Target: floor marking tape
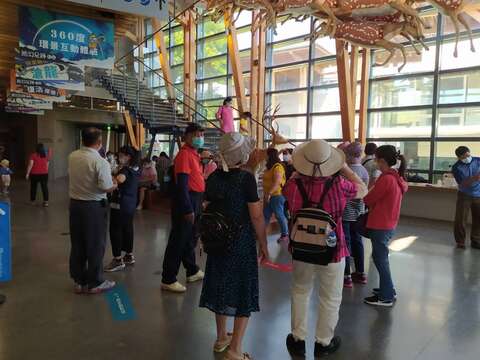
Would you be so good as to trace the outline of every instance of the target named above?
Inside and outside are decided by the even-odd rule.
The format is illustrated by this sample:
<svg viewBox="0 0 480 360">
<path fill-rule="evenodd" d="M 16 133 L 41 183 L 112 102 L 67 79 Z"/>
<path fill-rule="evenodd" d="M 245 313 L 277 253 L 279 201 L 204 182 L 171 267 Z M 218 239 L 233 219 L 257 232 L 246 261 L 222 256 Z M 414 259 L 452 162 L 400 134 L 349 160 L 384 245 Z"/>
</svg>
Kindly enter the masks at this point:
<svg viewBox="0 0 480 360">
<path fill-rule="evenodd" d="M 123 285 L 118 285 L 110 291 L 105 293 L 104 295 L 109 305 L 114 320 L 120 321 L 131 320 L 136 318 L 136 314 L 129 297 L 127 291 Z"/>
</svg>

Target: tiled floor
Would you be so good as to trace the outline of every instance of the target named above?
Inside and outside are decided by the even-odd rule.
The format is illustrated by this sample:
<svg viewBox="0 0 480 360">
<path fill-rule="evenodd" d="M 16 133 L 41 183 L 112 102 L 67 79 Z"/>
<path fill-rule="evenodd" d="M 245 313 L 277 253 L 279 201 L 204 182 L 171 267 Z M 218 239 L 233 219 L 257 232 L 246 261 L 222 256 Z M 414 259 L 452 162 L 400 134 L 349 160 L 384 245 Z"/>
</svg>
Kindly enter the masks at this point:
<svg viewBox="0 0 480 360">
<path fill-rule="evenodd" d="M 7 302 L 0 307 L 0 360 L 27 360 L 34 359 L 65 360 L 179 359 L 184 360 L 215 359 L 211 349 L 216 334 L 212 313 L 198 308 L 201 284 L 190 285 L 185 295 L 164 294 L 159 290 L 161 265 L 169 226 L 168 213 L 140 212 L 136 219 L 136 266 L 128 271 L 107 276 L 125 285 L 137 315 L 134 321 L 114 321 L 104 296 L 77 296 L 72 294 L 68 271 L 68 256 L 69 248 L 66 182 L 51 183 L 52 199 L 50 208 L 32 207 L 26 202 L 27 190 L 24 184 L 19 184 L 13 195 L 13 282 L 0 285 L 0 292 L 8 296 Z M 376 283 L 377 277 L 373 264 L 369 266 L 370 283 L 345 291 L 338 330 L 343 339 L 343 346 L 331 359 L 379 360 L 442 359 L 478 360 L 480 356 L 480 250 L 457 251 L 452 245 L 451 224 L 403 218 L 394 240 L 391 262 L 399 298 L 393 309 L 378 309 L 363 305 L 362 299 Z M 289 297 L 290 275 L 268 269 L 261 269 L 261 312 L 253 316 L 247 332 L 244 350 L 249 352 L 258 360 L 279 360 L 290 359 L 284 345 L 290 322 L 290 301 Z M 286 250 L 278 246 L 272 236 L 271 251 L 278 261 L 287 261 Z M 314 327 L 315 296 L 311 306 L 310 329 Z M 313 340 L 310 336 L 308 359 L 313 359 Z M 109 248 L 104 262 L 111 260 Z"/>
</svg>

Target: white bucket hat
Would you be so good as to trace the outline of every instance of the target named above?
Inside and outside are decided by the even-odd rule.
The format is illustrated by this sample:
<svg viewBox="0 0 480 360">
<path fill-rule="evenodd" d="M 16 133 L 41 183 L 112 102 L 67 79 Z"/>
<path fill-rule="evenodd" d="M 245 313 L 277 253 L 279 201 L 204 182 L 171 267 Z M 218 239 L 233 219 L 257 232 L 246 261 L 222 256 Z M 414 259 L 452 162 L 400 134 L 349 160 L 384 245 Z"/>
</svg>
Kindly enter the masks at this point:
<svg viewBox="0 0 480 360">
<path fill-rule="evenodd" d="M 219 153 L 222 163 L 222 167 L 225 172 L 228 172 L 228 168 L 243 165 L 248 161 L 250 155 L 255 147 L 255 140 L 251 138 L 235 132 L 228 133 L 223 135 L 219 143 Z"/>
<path fill-rule="evenodd" d="M 293 153 L 293 166 L 298 172 L 304 175 L 316 177 L 323 177 L 330 176 L 338 172 L 343 166 L 345 162 L 345 155 L 342 150 L 337 149 L 333 147 L 324 140 L 317 139 L 302 144 L 296 147 Z"/>
</svg>

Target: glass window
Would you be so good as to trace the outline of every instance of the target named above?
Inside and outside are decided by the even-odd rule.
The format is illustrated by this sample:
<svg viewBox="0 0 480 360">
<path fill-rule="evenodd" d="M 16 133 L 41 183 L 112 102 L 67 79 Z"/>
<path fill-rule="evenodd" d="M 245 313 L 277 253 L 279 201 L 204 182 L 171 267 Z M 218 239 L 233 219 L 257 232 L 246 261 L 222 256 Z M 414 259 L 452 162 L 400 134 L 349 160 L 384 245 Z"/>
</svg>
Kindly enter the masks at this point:
<svg viewBox="0 0 480 360">
<path fill-rule="evenodd" d="M 288 139 L 307 139 L 307 126 L 306 116 L 301 117 L 284 117 L 276 118 L 275 122 L 278 124 L 280 134 Z M 275 129 L 276 127 L 275 123 L 274 125 Z"/>
<path fill-rule="evenodd" d="M 441 108 L 438 110 L 437 131 L 437 136 L 448 137 L 474 137 L 480 136 L 480 107 L 462 108 L 456 108 Z"/>
<path fill-rule="evenodd" d="M 184 66 L 182 65 L 178 65 L 180 66 L 175 66 L 171 68 L 172 78 L 174 84 L 183 83 L 184 70 Z"/>
<path fill-rule="evenodd" d="M 212 21 L 207 18 L 203 18 L 205 19 L 199 23 L 198 28 L 198 38 L 201 38 L 216 34 L 221 32 L 225 32 L 225 28 L 223 19 L 221 19 L 217 22 L 216 23 Z"/>
<path fill-rule="evenodd" d="M 310 34 L 310 27 L 311 21 L 308 19 L 302 22 L 298 22 L 294 19 L 289 20 L 281 25 L 282 19 L 277 19 L 277 23 L 276 34 L 273 35 L 273 41 L 275 42 L 300 36 Z"/>
<path fill-rule="evenodd" d="M 171 42 L 172 40 L 171 46 L 180 45 L 184 43 L 184 35 L 183 30 L 181 26 L 178 26 L 171 29 L 171 31 L 172 36 L 171 37 Z"/>
<path fill-rule="evenodd" d="M 319 88 L 313 89 L 312 94 L 312 111 L 315 113 L 327 112 L 340 111 L 340 105 L 339 90 L 338 86 L 328 86 L 330 87 Z M 356 109 L 360 108 L 359 107 L 360 91 L 360 87 L 361 86 L 357 85 L 356 90 Z"/>
<path fill-rule="evenodd" d="M 252 40 L 251 36 L 252 36 L 249 28 L 247 28 L 237 31 L 237 37 L 238 47 L 239 51 L 251 48 L 252 44 Z"/>
<path fill-rule="evenodd" d="M 198 58 L 200 59 L 207 58 L 227 53 L 227 42 L 225 34 L 221 34 L 213 38 L 209 38 L 198 42 Z"/>
<path fill-rule="evenodd" d="M 164 86 L 164 80 L 159 75 L 152 71 L 150 71 L 146 73 L 146 78 L 147 84 L 151 87 L 155 87 Z"/>
<path fill-rule="evenodd" d="M 223 99 L 215 99 L 217 100 L 201 101 L 197 104 L 197 111 L 205 117 L 211 120 L 215 119 L 215 115 L 218 109 L 218 107 L 222 105 L 223 101 Z"/>
<path fill-rule="evenodd" d="M 266 87 L 267 91 L 273 91 L 293 89 L 302 88 L 307 87 L 308 69 L 308 64 L 301 64 L 288 67 L 281 68 L 277 68 L 267 71 Z"/>
<path fill-rule="evenodd" d="M 452 165 L 454 165 L 457 160 L 455 153 L 455 149 L 460 146 L 467 146 L 471 150 L 472 154 L 480 154 L 480 142 L 470 142 L 448 141 L 437 141 L 435 144 L 435 152 L 434 169 L 437 170 L 449 171 Z"/>
<path fill-rule="evenodd" d="M 312 139 L 342 139 L 342 132 L 341 117 L 338 113 L 338 115 L 328 115 L 312 116 Z"/>
<path fill-rule="evenodd" d="M 393 107 L 423 105 L 428 105 L 432 104 L 433 98 L 433 76 L 427 76 L 429 77 L 405 78 L 371 82 L 371 108 Z"/>
<path fill-rule="evenodd" d="M 306 114 L 307 110 L 307 90 L 304 91 L 288 92 L 272 94 L 271 97 L 271 103 L 274 110 L 278 104 L 279 106 L 279 111 L 276 115 L 297 114 Z"/>
<path fill-rule="evenodd" d="M 227 56 L 217 57 L 217 58 L 200 61 L 197 62 L 198 70 L 198 76 L 201 80 L 201 78 L 205 78 L 223 75 L 227 74 Z"/>
<path fill-rule="evenodd" d="M 227 78 L 217 78 L 219 79 L 214 79 L 202 81 L 197 81 L 197 98 L 200 100 L 216 98 L 225 98 L 227 95 Z"/>
<path fill-rule="evenodd" d="M 267 62 L 270 66 L 274 66 L 286 64 L 296 62 L 303 61 L 307 61 L 309 58 L 309 41 L 304 41 L 297 39 L 268 46 L 267 51 Z"/>
<path fill-rule="evenodd" d="M 250 54 L 251 54 L 250 50 L 245 50 L 240 52 L 239 53 L 240 57 L 239 55 L 240 64 L 242 71 L 243 72 L 250 71 Z M 232 72 L 231 61 L 228 61 L 228 69 L 230 75 Z"/>
<path fill-rule="evenodd" d="M 477 17 L 473 17 L 467 13 L 465 12 L 461 14 L 465 19 L 466 21 L 469 25 L 472 31 L 474 31 L 480 29 L 480 21 Z M 455 27 L 453 24 L 451 19 L 447 16 L 443 16 L 443 35 L 455 34 Z M 463 25 L 460 25 L 460 30 L 464 35 L 466 31 L 466 30 Z"/>
<path fill-rule="evenodd" d="M 372 112 L 369 115 L 369 137 L 376 138 L 396 138 L 405 137 L 409 138 L 414 137 L 430 137 L 432 130 L 432 112 L 430 108 L 425 110 L 403 111 L 394 110 L 396 111 Z"/>
<path fill-rule="evenodd" d="M 475 52 L 471 52 L 470 47 L 470 40 L 467 38 L 462 38 L 458 44 L 458 51 L 459 57 L 454 57 L 455 42 L 451 40 L 445 42 L 441 45 L 440 60 L 440 67 L 442 70 L 471 67 L 480 65 L 480 56 Z"/>
<path fill-rule="evenodd" d="M 235 26 L 238 28 L 251 24 L 252 20 L 252 12 L 250 11 L 241 11 L 240 15 L 237 13 L 236 12 L 235 19 L 236 17 Z"/>
<path fill-rule="evenodd" d="M 336 56 L 336 44 L 334 39 L 330 39 L 329 37 L 321 37 L 315 41 L 314 48 L 314 57 L 316 58 L 320 58 L 328 56 Z"/>
<path fill-rule="evenodd" d="M 236 93 L 234 83 L 233 76 L 229 76 L 228 81 L 228 96 L 232 96 L 232 97 L 236 96 Z M 246 95 L 249 95 L 250 93 L 250 74 L 243 74 L 244 86 Z"/>
<path fill-rule="evenodd" d="M 171 59 L 171 64 L 172 66 L 180 64 L 183 64 L 184 60 L 184 51 L 183 46 L 179 46 L 171 49 L 170 53 Z"/>
<path fill-rule="evenodd" d="M 312 70 L 313 74 L 312 79 L 312 86 L 316 86 L 332 84 L 338 84 L 338 77 L 336 59 L 329 60 L 321 61 L 314 63 Z"/>
<path fill-rule="evenodd" d="M 439 104 L 455 103 L 476 102 L 480 102 L 480 71 L 473 72 L 466 72 L 442 74 L 439 80 Z"/>
<path fill-rule="evenodd" d="M 376 141 L 378 146 L 385 145 L 392 145 L 399 149 L 406 159 L 407 163 L 407 169 L 412 170 L 428 170 L 430 166 L 430 153 L 431 143 L 427 141 L 394 141 L 386 142 Z"/>
<path fill-rule="evenodd" d="M 411 46 L 405 47 L 407 59 L 406 66 L 402 69 L 401 74 L 406 74 L 413 73 L 434 71 L 436 46 L 433 44 L 428 44 L 430 50 L 422 50 L 420 54 L 417 54 Z M 397 50 L 389 63 L 384 66 L 372 66 L 372 77 L 387 76 L 399 74 L 398 69 L 403 63 L 403 57 L 400 51 Z M 381 63 L 386 60 L 389 54 L 387 51 L 375 51 L 374 54 L 372 64 Z"/>
</svg>

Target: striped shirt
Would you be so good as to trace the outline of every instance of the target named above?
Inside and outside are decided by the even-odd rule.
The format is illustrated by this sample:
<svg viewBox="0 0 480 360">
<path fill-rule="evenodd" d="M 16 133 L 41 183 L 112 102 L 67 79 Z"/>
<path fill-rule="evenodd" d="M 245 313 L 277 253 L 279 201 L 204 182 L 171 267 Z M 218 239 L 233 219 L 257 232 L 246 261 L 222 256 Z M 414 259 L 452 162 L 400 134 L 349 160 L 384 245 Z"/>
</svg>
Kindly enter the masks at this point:
<svg viewBox="0 0 480 360">
<path fill-rule="evenodd" d="M 365 206 L 363 200 L 359 199 L 353 199 L 348 202 L 345 209 L 343 216 L 343 221 L 353 222 L 357 220 L 359 216 L 365 212 Z M 350 164 L 349 166 L 353 172 L 355 172 L 365 184 L 367 187 L 369 182 L 369 176 L 368 172 L 365 167 L 360 164 Z"/>
<path fill-rule="evenodd" d="M 333 261 L 340 262 L 345 257 L 350 255 L 346 245 L 342 223 L 342 216 L 346 205 L 348 201 L 354 199 L 357 193 L 357 185 L 340 176 L 335 179 L 333 184 L 326 196 L 324 202 L 323 207 L 333 218 L 337 225 L 336 229 L 337 241 L 337 249 Z M 309 196 L 311 203 L 318 204 L 326 183 L 330 177 L 319 178 L 315 178 L 299 175 Z M 293 215 L 303 207 L 303 199 L 293 176 L 287 183 L 284 188 L 283 193 L 287 199 L 290 212 Z"/>
</svg>

